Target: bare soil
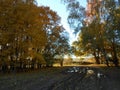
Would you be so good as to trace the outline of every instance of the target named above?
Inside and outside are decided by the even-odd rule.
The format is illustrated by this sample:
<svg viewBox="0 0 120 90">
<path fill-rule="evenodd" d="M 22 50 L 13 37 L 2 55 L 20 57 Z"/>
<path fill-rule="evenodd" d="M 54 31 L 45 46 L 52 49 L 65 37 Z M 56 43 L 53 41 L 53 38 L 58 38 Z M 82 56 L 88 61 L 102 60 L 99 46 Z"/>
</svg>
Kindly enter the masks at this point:
<svg viewBox="0 0 120 90">
<path fill-rule="evenodd" d="M 40 70 L 28 72 L 21 73 L 3 74 L 0 75 L 0 90 L 120 90 L 120 68 L 110 67 L 109 68 L 105 67 L 82 67 L 79 66 L 75 67 L 65 67 L 59 68 L 61 67 L 51 68 L 45 68 Z"/>
</svg>

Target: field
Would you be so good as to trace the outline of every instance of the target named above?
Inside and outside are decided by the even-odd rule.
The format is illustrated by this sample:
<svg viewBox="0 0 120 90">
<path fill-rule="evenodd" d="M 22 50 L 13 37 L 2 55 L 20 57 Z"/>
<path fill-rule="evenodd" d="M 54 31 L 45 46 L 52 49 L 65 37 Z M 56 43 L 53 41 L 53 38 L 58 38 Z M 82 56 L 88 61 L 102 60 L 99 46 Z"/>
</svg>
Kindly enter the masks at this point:
<svg viewBox="0 0 120 90">
<path fill-rule="evenodd" d="M 120 90 L 120 68 L 110 67 L 111 68 L 103 67 L 88 67 L 78 66 L 76 67 L 60 67 L 48 68 L 44 68 L 39 70 L 21 73 L 16 73 L 0 74 L 0 90 Z"/>
</svg>

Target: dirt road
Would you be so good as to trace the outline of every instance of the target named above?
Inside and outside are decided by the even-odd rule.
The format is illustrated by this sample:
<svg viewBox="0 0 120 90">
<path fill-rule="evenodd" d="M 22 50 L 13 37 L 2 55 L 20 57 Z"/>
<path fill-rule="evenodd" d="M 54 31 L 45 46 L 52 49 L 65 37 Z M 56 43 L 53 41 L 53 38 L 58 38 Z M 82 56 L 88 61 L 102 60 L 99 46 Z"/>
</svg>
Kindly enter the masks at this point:
<svg viewBox="0 0 120 90">
<path fill-rule="evenodd" d="M 59 68 L 49 69 L 37 72 L 33 72 L 27 73 L 18 74 L 14 75 L 15 74 L 10 75 L 0 76 L 0 90 L 120 90 L 120 69 L 114 68 L 108 68 L 90 67 L 67 67 L 65 68 Z"/>
</svg>

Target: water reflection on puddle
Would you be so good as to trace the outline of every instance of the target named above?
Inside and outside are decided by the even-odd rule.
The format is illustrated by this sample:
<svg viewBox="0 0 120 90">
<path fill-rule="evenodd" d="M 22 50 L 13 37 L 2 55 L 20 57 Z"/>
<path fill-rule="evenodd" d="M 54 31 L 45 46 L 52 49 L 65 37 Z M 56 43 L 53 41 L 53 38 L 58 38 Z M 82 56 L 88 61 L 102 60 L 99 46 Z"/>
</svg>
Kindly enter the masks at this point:
<svg viewBox="0 0 120 90">
<path fill-rule="evenodd" d="M 72 67 L 68 69 L 67 72 L 68 73 L 77 73 L 81 74 L 82 73 L 86 73 L 84 74 L 91 76 L 89 75 L 94 75 L 98 78 L 105 78 L 106 77 L 103 73 L 99 71 L 95 71 L 94 69 L 87 67 L 81 67 L 83 68 L 79 67 Z"/>
</svg>

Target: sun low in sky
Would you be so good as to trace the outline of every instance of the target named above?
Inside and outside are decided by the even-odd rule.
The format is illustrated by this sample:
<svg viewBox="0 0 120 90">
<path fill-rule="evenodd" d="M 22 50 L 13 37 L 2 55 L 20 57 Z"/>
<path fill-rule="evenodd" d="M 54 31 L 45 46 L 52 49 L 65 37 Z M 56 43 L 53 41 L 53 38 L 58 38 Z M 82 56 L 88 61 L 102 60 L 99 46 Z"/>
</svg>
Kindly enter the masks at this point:
<svg viewBox="0 0 120 90">
<path fill-rule="evenodd" d="M 70 43 L 72 43 L 76 38 L 74 34 L 73 35 L 73 30 L 71 30 L 67 21 L 68 13 L 67 9 L 66 8 L 66 7 L 63 2 L 60 1 L 62 0 L 36 0 L 39 6 L 41 5 L 45 6 L 49 6 L 50 8 L 51 9 L 56 12 L 57 12 L 57 13 L 61 18 L 61 23 L 68 32 L 70 36 Z M 86 0 L 79 0 L 81 5 L 85 7 L 86 7 Z"/>
</svg>

